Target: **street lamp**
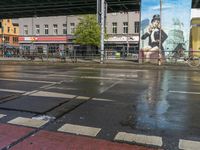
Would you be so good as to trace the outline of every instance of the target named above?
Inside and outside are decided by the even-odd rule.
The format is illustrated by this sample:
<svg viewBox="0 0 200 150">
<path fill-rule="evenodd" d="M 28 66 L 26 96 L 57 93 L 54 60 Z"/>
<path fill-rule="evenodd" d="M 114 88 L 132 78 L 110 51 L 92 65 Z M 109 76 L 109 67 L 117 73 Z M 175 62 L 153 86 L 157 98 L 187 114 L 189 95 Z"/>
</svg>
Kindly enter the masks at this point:
<svg viewBox="0 0 200 150">
<path fill-rule="evenodd" d="M 107 4 L 106 0 L 97 0 L 97 20 L 100 25 L 101 31 L 101 40 L 100 44 L 101 42 L 100 47 L 100 63 L 103 64 L 104 62 L 105 55 L 104 44 L 105 29 L 106 23 L 107 8 Z"/>
<path fill-rule="evenodd" d="M 127 23 L 128 27 L 127 32 L 127 56 L 129 53 L 129 12 L 125 12 L 127 13 Z"/>
<path fill-rule="evenodd" d="M 2 18 L 1 22 L 2 36 L 2 43 L 3 45 L 2 54 L 4 58 L 5 48 L 5 40 L 4 29 L 3 20 Z"/>
</svg>

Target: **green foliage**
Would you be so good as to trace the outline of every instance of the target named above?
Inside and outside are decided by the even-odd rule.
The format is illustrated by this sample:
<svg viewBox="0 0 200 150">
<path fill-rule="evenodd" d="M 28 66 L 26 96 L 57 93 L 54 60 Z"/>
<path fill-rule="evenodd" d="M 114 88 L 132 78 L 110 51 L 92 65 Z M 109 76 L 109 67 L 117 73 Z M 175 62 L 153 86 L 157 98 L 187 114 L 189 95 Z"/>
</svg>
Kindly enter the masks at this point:
<svg viewBox="0 0 200 150">
<path fill-rule="evenodd" d="M 75 34 L 76 38 L 74 41 L 76 44 L 86 45 L 95 46 L 99 46 L 100 44 L 100 27 L 98 23 L 97 24 L 96 16 L 94 15 L 88 15 L 84 16 L 84 17 L 80 19 L 80 23 L 78 24 L 74 34 Z"/>
</svg>

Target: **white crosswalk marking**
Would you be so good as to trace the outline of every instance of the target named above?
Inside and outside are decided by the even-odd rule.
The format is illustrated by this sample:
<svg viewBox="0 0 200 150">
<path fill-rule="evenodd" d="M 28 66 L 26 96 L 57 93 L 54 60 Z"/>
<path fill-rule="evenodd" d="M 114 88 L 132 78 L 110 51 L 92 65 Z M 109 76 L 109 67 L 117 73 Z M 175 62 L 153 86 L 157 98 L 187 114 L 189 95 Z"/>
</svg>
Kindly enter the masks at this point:
<svg viewBox="0 0 200 150">
<path fill-rule="evenodd" d="M 48 121 L 34 119 L 19 117 L 17 118 L 16 118 L 8 122 L 8 123 L 17 125 L 21 125 L 25 126 L 38 128 L 46 124 Z"/>
<path fill-rule="evenodd" d="M 153 136 L 145 135 L 133 134 L 124 132 L 120 132 L 115 136 L 115 140 L 118 141 L 134 142 L 142 144 L 145 144 L 157 146 L 161 146 L 163 145 L 162 138 L 157 136 Z"/>
<path fill-rule="evenodd" d="M 26 91 L 17 90 L 7 89 L 0 89 L 1 92 L 5 92 L 18 93 L 25 93 Z"/>
<path fill-rule="evenodd" d="M 34 91 L 27 92 L 23 94 L 24 96 L 33 94 L 34 93 L 38 92 L 38 90 L 34 90 Z"/>
<path fill-rule="evenodd" d="M 76 98 L 76 99 L 87 100 L 91 99 L 89 98 L 91 97 L 79 96 L 77 97 Z"/>
<path fill-rule="evenodd" d="M 100 98 L 92 98 L 92 100 L 97 101 L 103 101 L 108 102 L 112 102 L 114 100 Z"/>
<path fill-rule="evenodd" d="M 65 125 L 58 129 L 58 131 L 64 132 L 71 133 L 79 135 L 84 135 L 94 137 L 99 133 L 101 129 L 99 128 L 90 127 L 77 125 L 67 124 L 65 124 Z"/>
<path fill-rule="evenodd" d="M 180 91 L 169 91 L 169 93 L 174 93 L 183 94 L 187 94 L 200 95 L 200 92 L 194 92 Z"/>
<path fill-rule="evenodd" d="M 188 150 L 199 150 L 200 148 L 200 142 L 187 140 L 181 140 L 183 139 L 179 140 L 179 149 Z"/>
<path fill-rule="evenodd" d="M 52 92 L 41 91 L 31 94 L 30 95 L 30 96 L 34 96 L 47 97 L 62 98 L 71 98 L 69 99 L 77 97 L 74 95 L 60 93 Z"/>
<path fill-rule="evenodd" d="M 5 81 L 10 81 L 23 82 L 36 83 L 40 83 L 53 84 L 58 82 L 45 81 L 33 80 L 28 80 L 14 79 L 0 78 L 0 80 Z"/>
<path fill-rule="evenodd" d="M 1 114 L 0 113 L 0 118 L 2 118 L 6 116 L 7 115 Z"/>
</svg>

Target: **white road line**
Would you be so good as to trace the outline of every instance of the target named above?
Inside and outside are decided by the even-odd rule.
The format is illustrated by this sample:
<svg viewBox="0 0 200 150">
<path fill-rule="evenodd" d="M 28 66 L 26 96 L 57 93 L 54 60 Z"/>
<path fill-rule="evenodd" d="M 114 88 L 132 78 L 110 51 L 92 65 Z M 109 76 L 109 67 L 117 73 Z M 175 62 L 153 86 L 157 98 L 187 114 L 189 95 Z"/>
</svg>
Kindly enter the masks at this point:
<svg viewBox="0 0 200 150">
<path fill-rule="evenodd" d="M 119 74 L 106 74 L 109 76 L 119 78 L 137 78 L 139 76 L 136 74 L 121 74 L 117 73 Z"/>
<path fill-rule="evenodd" d="M 75 90 L 73 91 L 79 90 L 77 88 L 73 88 L 65 87 L 67 88 L 63 87 L 52 86 L 50 87 L 45 88 L 46 90 L 51 89 L 65 90 Z"/>
<path fill-rule="evenodd" d="M 75 78 L 88 79 L 92 79 L 96 80 L 94 79 L 99 80 L 134 80 L 139 76 L 135 75 L 125 75 L 121 76 L 123 75 L 119 76 L 116 76 L 116 75 L 113 77 L 103 77 L 95 76 L 97 77 L 93 76 L 80 76 L 66 75 L 58 75 L 54 74 L 56 75 L 50 75 L 48 76 L 60 77 L 64 77 Z"/>
<path fill-rule="evenodd" d="M 71 133 L 79 135 L 84 135 L 94 137 L 99 133 L 101 129 L 99 128 L 98 128 L 83 126 L 69 124 L 65 124 L 65 125 L 58 129 L 58 131 L 64 132 Z"/>
<path fill-rule="evenodd" d="M 77 77 L 75 76 L 63 74 L 50 74 L 47 76 L 52 77 Z"/>
<path fill-rule="evenodd" d="M 77 77 L 83 79 L 94 79 L 107 80 L 113 80 L 117 78 L 105 77 L 101 77 L 87 76 L 81 76 L 67 75 L 59 75 L 53 74 L 55 75 L 48 75 L 51 76 L 60 77 L 64 77 L 77 78 Z"/>
<path fill-rule="evenodd" d="M 163 137 L 153 136 L 145 135 L 133 134 L 124 132 L 120 132 L 116 135 L 114 140 L 119 141 L 134 142 L 142 144 L 145 144 L 157 146 L 161 146 L 163 145 L 162 138 Z"/>
<path fill-rule="evenodd" d="M 179 149 L 186 150 L 199 150 L 200 148 L 200 142 L 195 141 L 185 140 L 180 139 L 179 142 Z"/>
<path fill-rule="evenodd" d="M 100 94 L 104 93 L 105 92 L 110 89 L 122 81 L 118 81 L 116 82 L 115 82 L 110 86 L 103 89 L 100 89 Z"/>
<path fill-rule="evenodd" d="M 52 92 L 41 91 L 37 92 L 29 95 L 31 96 L 46 97 L 61 98 L 71 98 L 69 99 L 74 98 L 77 96 L 75 95 L 73 95 L 60 93 Z"/>
<path fill-rule="evenodd" d="M 8 123 L 17 125 L 21 125 L 25 126 L 38 128 L 46 124 L 48 121 L 34 119 L 19 117 L 17 118 L 16 118 L 8 122 Z"/>
<path fill-rule="evenodd" d="M 98 98 L 92 98 L 92 100 L 97 101 L 101 101 L 112 102 L 113 100 L 106 99 Z"/>
<path fill-rule="evenodd" d="M 79 69 L 82 70 L 94 70 L 96 68 L 88 67 L 78 67 L 74 69 L 78 69 L 79 71 Z"/>
<path fill-rule="evenodd" d="M 23 94 L 24 96 L 33 94 L 34 93 L 38 92 L 38 90 L 34 90 L 34 91 L 27 92 Z"/>
<path fill-rule="evenodd" d="M 123 80 L 119 78 L 107 77 L 101 77 L 87 76 L 82 76 L 79 78 L 84 79 L 91 79 L 104 80 Z"/>
<path fill-rule="evenodd" d="M 200 95 L 200 92 L 194 92 L 180 91 L 169 91 L 169 93 L 173 93 L 184 94 L 189 94 Z"/>
<path fill-rule="evenodd" d="M 5 81 L 10 81 L 23 82 L 36 83 L 41 83 L 54 84 L 58 82 L 45 81 L 33 80 L 26 80 L 16 79 L 12 79 L 0 78 L 0 80 Z"/>
<path fill-rule="evenodd" d="M 45 85 L 39 88 L 45 89 L 48 88 L 57 84 L 58 83 L 54 83 L 46 85 Z"/>
<path fill-rule="evenodd" d="M 0 89 L 1 92 L 5 92 L 18 93 L 25 93 L 26 91 L 17 90 L 7 89 Z"/>
<path fill-rule="evenodd" d="M 101 69 L 103 68 L 99 68 L 85 67 L 78 67 L 74 69 L 79 70 L 92 70 L 93 72 L 94 69 L 98 70 L 96 69 L 106 71 L 119 72 L 119 71 L 120 70 L 120 72 L 126 72 L 124 73 L 128 72 L 126 73 L 135 72 L 148 72 L 148 70 L 144 70 L 140 69 L 134 70 L 135 69 L 132 70 L 128 69 L 130 70 L 126 69 L 109 69 L 111 68 L 107 69 L 109 68 L 105 68 Z"/>
<path fill-rule="evenodd" d="M 7 115 L 1 114 L 0 113 L 0 118 L 2 118 L 6 116 Z"/>
<path fill-rule="evenodd" d="M 77 97 L 76 98 L 76 99 L 85 100 L 89 100 L 90 98 L 91 97 L 79 96 Z"/>
</svg>

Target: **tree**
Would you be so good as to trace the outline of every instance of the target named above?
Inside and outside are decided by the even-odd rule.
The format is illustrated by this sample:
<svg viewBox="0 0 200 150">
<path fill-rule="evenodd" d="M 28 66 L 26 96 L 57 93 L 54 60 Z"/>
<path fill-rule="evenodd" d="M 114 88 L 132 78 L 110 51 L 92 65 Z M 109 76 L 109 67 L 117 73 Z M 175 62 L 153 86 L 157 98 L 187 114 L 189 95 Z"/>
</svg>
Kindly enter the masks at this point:
<svg viewBox="0 0 200 150">
<path fill-rule="evenodd" d="M 77 38 L 73 41 L 77 44 L 86 45 L 91 47 L 95 46 L 96 47 L 100 46 L 100 27 L 98 23 L 97 24 L 96 16 L 94 15 L 87 15 L 82 18 L 80 18 L 80 23 L 78 24 L 74 34 L 76 37 Z"/>
</svg>

